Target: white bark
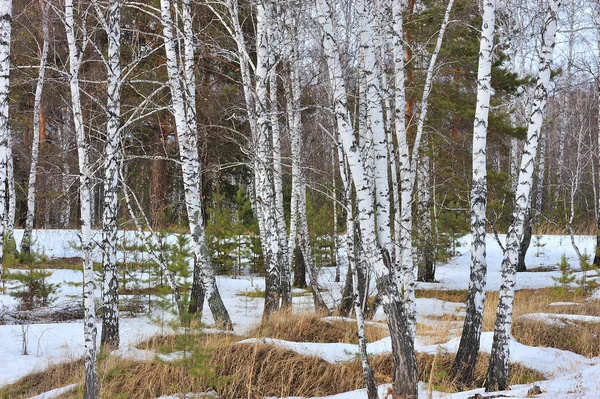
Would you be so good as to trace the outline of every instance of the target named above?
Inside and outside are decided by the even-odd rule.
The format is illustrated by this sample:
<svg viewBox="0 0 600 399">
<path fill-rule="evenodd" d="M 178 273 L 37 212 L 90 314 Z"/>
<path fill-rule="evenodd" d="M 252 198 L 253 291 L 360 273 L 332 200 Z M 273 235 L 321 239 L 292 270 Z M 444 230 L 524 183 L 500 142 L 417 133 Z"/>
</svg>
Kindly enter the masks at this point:
<svg viewBox="0 0 600 399">
<path fill-rule="evenodd" d="M 328 72 L 333 99 L 333 109 L 337 122 L 337 129 L 346 157 L 356 192 L 356 203 L 362 248 L 375 275 L 384 310 L 388 318 L 394 358 L 394 394 L 401 396 L 417 395 L 417 383 L 416 360 L 414 356 L 414 342 L 412 338 L 411 329 L 404 310 L 397 279 L 391 277 L 399 275 L 396 269 L 391 263 L 387 246 L 381 247 L 375 228 L 374 201 L 365 169 L 365 162 L 355 138 L 348 107 L 346 90 L 339 52 L 334 36 L 332 9 L 327 0 L 316 0 L 317 17 L 322 29 L 322 43 L 328 68 Z M 383 151 L 388 151 L 384 144 Z"/>
<path fill-rule="evenodd" d="M 31 234 L 34 226 L 35 210 L 35 195 L 38 167 L 39 149 L 41 124 L 41 110 L 42 95 L 45 78 L 45 72 L 49 46 L 49 30 L 48 11 L 50 4 L 49 2 L 41 2 L 43 41 L 34 101 L 33 118 L 33 132 L 31 154 L 31 162 L 29 176 L 27 196 L 27 211 L 25 227 L 21 244 L 21 251 L 29 254 L 31 247 Z"/>
<path fill-rule="evenodd" d="M 269 86 L 269 116 L 271 128 L 272 142 L 273 175 L 275 198 L 275 206 L 277 229 L 280 244 L 287 242 L 287 231 L 285 219 L 283 197 L 283 185 L 282 180 L 283 174 L 281 160 L 281 127 L 279 121 L 278 89 L 277 59 L 282 54 L 278 14 L 276 10 L 276 5 L 267 0 L 266 5 L 268 11 L 266 14 L 267 22 L 267 36 L 269 44 L 268 58 L 269 64 L 268 82 Z M 291 279 L 287 272 L 286 266 L 290 261 L 291 253 L 288 252 L 288 245 L 282 245 L 280 249 L 282 253 L 282 261 L 280 275 L 280 286 L 282 302 L 286 302 L 290 299 L 291 287 Z"/>
<path fill-rule="evenodd" d="M 6 209 L 6 199 L 5 201 L 7 182 L 7 155 L 10 137 L 9 110 L 9 91 L 10 87 L 9 83 L 10 65 L 10 48 L 12 21 L 12 0 L 2 0 L 0 3 L 0 266 L 3 261 L 3 240 L 7 214 Z M 2 279 L 2 271 L 0 271 L 0 282 Z"/>
<path fill-rule="evenodd" d="M 206 244 L 202 213 L 200 185 L 201 169 L 198 151 L 196 125 L 195 98 L 195 83 L 193 67 L 194 41 L 191 30 L 191 13 L 189 0 L 182 0 L 182 15 L 184 22 L 184 35 L 183 90 L 180 78 L 180 65 L 178 61 L 176 41 L 174 34 L 176 27 L 171 16 L 171 0 L 161 0 L 160 7 L 166 57 L 166 63 L 173 111 L 177 133 L 185 194 L 185 199 L 189 226 L 192 238 L 195 255 L 200 268 L 199 272 L 204 286 L 205 294 L 215 321 L 221 328 L 232 329 L 231 320 L 221 298 L 216 283 L 215 273 L 210 261 L 210 257 Z"/>
<path fill-rule="evenodd" d="M 480 339 L 485 301 L 485 290 L 487 275 L 486 244 L 486 230 L 487 174 L 487 159 L 486 155 L 490 102 L 492 90 L 491 82 L 495 21 L 496 0 L 486 0 L 483 5 L 483 16 L 479 55 L 477 91 L 477 99 L 473 131 L 472 162 L 471 215 L 471 266 L 467 310 L 460 345 L 454 365 L 455 372 L 466 384 L 472 381 L 475 364 L 479 350 Z"/>
<path fill-rule="evenodd" d="M 557 15 L 561 0 L 550 0 L 546 20 L 542 29 L 542 44 L 536 87 L 533 102 L 531 107 L 527 137 L 522 157 L 513 213 L 513 221 L 509 227 L 501 269 L 502 283 L 499 295 L 499 303 L 496 318 L 491 358 L 487 377 L 486 390 L 493 391 L 506 389 L 508 382 L 509 341 L 511 328 L 518 253 L 523 231 L 524 218 L 529 204 L 532 190 L 533 174 L 540 133 L 547 101 L 557 26 Z"/>
<path fill-rule="evenodd" d="M 542 214 L 543 204 L 543 195 L 545 186 L 544 185 L 545 175 L 547 139 L 547 134 L 541 131 L 540 135 L 538 167 L 537 176 L 536 195 L 535 208 L 535 212 L 533 221 L 536 226 L 540 222 L 540 218 Z"/>
<path fill-rule="evenodd" d="M 121 19 L 121 0 L 111 0 L 104 23 L 108 39 L 107 70 L 107 114 L 106 139 L 104 151 L 103 228 L 102 246 L 103 250 L 102 266 L 103 274 L 103 324 L 101 340 L 101 344 L 114 348 L 119 348 L 119 329 L 117 259 L 118 201 L 118 178 L 119 150 L 121 137 L 120 108 L 121 68 L 120 59 L 121 33 L 120 23 Z M 99 12 L 99 17 L 105 19 Z"/>
<path fill-rule="evenodd" d="M 352 189 L 350 180 L 345 167 L 345 157 L 341 143 L 336 144 L 338 150 L 340 163 L 340 171 L 346 207 L 346 225 L 347 229 L 346 240 L 346 248 L 348 268 L 352 275 L 352 300 L 356 316 L 357 328 L 357 333 L 359 341 L 359 347 L 361 355 L 361 363 L 365 385 L 367 389 L 368 398 L 373 399 L 377 398 L 377 391 L 371 367 L 369 363 L 366 343 L 365 328 L 365 321 L 363 311 L 363 306 L 359 284 L 358 267 L 355 256 L 356 250 L 355 246 L 354 223 L 352 201 Z"/>
<path fill-rule="evenodd" d="M 14 229 L 16 213 L 16 202 L 15 179 L 14 167 L 13 146 L 14 141 L 12 135 L 9 138 L 9 143 L 7 149 L 7 180 L 8 200 L 5 235 L 8 241 L 14 241 Z"/>
<path fill-rule="evenodd" d="M 78 157 L 80 182 L 79 190 L 80 194 L 81 240 L 83 263 L 83 276 L 84 284 L 83 291 L 84 313 L 85 378 L 84 399 L 95 399 L 98 394 L 96 366 L 96 339 L 97 331 L 95 314 L 94 291 L 94 273 L 91 255 L 92 244 L 91 237 L 91 196 L 90 187 L 91 173 L 88 162 L 88 145 L 85 134 L 80 96 L 79 79 L 79 69 L 82 55 L 77 45 L 73 0 L 65 0 L 64 24 L 66 32 L 69 54 L 69 80 L 71 96 L 71 105 L 74 123 Z"/>
</svg>

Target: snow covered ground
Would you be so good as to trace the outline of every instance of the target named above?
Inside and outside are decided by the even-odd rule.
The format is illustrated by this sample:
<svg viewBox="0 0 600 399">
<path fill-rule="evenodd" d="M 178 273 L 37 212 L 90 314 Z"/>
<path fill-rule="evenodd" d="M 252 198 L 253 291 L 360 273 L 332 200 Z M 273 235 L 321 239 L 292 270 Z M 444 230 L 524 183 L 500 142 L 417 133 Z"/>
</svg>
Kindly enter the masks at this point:
<svg viewBox="0 0 600 399">
<path fill-rule="evenodd" d="M 18 326 L 0 326 L 0 386 L 10 383 L 35 370 L 40 370 L 50 364 L 77 358 L 83 354 L 83 326 L 81 322 L 31 325 L 26 329 Z M 522 363 L 546 376 L 548 381 L 536 383 L 544 391 L 540 398 L 600 398 L 600 359 L 589 359 L 573 353 L 551 348 L 532 348 L 513 341 L 511 345 L 511 360 Z M 553 277 L 561 275 L 556 266 L 562 254 L 566 255 L 573 268 L 577 269 L 576 256 L 568 236 L 541 236 L 533 239 L 526 261 L 529 268 L 554 267 L 555 271 L 542 271 L 519 273 L 516 289 L 549 287 L 554 285 Z M 244 334 L 262 318 L 263 299 L 238 295 L 244 292 L 264 289 L 264 279 L 246 274 L 236 279 L 219 276 L 217 282 L 225 303 L 231 315 L 236 333 Z M 134 358 L 150 360 L 155 354 L 133 348 L 135 344 L 153 335 L 170 333 L 170 328 L 161 326 L 146 316 L 121 319 L 121 355 Z M 463 238 L 458 249 L 460 254 L 437 269 L 436 274 L 439 283 L 418 283 L 418 289 L 466 289 L 468 285 L 470 255 L 468 251 L 468 238 Z M 80 256 L 77 248 L 78 234 L 76 230 L 39 230 L 34 233 L 34 251 L 56 258 Z M 356 356 L 356 346 L 351 344 L 296 343 L 264 338 L 268 342 L 305 354 L 320 356 L 331 362 L 345 361 Z M 464 315 L 464 304 L 420 297 L 417 301 L 418 321 L 430 325 L 435 324 L 437 318 L 447 315 L 459 317 Z M 81 272 L 72 270 L 52 270 L 50 281 L 59 285 L 58 301 L 81 294 L 81 287 L 74 284 L 81 282 Z M 493 237 L 488 236 L 488 290 L 497 290 L 500 285 L 500 265 L 502 254 L 499 246 Z M 324 294 L 330 306 L 339 300 L 345 272 L 342 266 L 342 283 L 334 283 L 334 268 L 321 268 L 321 282 L 327 290 Z M 455 352 L 459 343 L 454 334 L 449 334 L 447 343 L 440 345 L 428 345 L 424 337 L 417 337 L 416 351 L 431 353 L 438 351 Z M 549 322 L 598 321 L 573 315 L 536 314 L 529 317 Z M 294 311 L 312 310 L 312 298 L 308 296 L 294 296 Z M 582 252 L 594 253 L 595 237 L 576 237 L 576 242 Z M 390 351 L 389 338 L 369 344 L 369 353 L 381 353 Z M 455 394 L 433 393 L 435 398 L 467 398 L 481 392 L 477 390 Z M 512 397 L 525 397 L 531 385 L 511 389 L 503 394 Z M 333 396 L 340 399 L 367 398 L 364 389 Z M 16 301 L 8 295 L 0 295 L 0 307 L 13 307 Z M 482 335 L 482 351 L 489 351 L 491 346 L 491 332 Z M 20 355 L 23 334 L 27 334 L 29 355 Z M 121 236 L 132 242 L 138 241 L 136 232 L 120 232 Z M 209 325 L 213 323 L 210 312 L 204 312 L 204 322 Z M 167 319 L 171 316 L 164 312 L 152 316 Z M 18 229 L 15 233 L 18 244 L 23 234 Z M 94 258 L 100 261 L 100 252 L 96 248 Z M 377 313 L 375 320 L 383 320 L 383 313 Z M 426 388 L 423 384 L 422 397 L 427 397 Z M 380 391 L 382 396 L 388 387 L 382 385 Z M 96 231 L 94 238 L 99 242 L 100 232 Z M 122 258 L 131 254 L 121 253 Z M 172 235 L 168 241 L 175 242 Z"/>
</svg>

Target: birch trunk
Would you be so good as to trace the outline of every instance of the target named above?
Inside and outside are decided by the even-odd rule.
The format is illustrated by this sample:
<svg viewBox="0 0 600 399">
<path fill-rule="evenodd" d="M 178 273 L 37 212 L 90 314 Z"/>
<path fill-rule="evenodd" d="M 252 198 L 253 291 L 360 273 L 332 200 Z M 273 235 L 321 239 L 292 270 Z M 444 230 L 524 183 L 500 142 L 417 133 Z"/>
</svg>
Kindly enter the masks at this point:
<svg viewBox="0 0 600 399">
<path fill-rule="evenodd" d="M 417 207 L 418 223 L 417 228 L 418 244 L 417 249 L 418 271 L 418 281 L 431 282 L 435 281 L 434 256 L 435 245 L 433 239 L 432 219 L 433 215 L 431 210 L 432 204 L 431 169 L 431 159 L 429 155 L 430 147 L 428 138 L 424 138 L 422 142 L 422 154 L 419 160 L 417 170 L 418 200 Z"/>
<path fill-rule="evenodd" d="M 215 272 L 211 265 L 210 258 L 206 244 L 202 213 L 200 185 L 200 178 L 201 168 L 198 151 L 196 124 L 195 99 L 194 100 L 195 87 L 193 66 L 194 62 L 194 47 L 191 29 L 191 13 L 189 0 L 182 0 L 183 9 L 182 13 L 184 24 L 184 49 L 183 76 L 184 90 L 179 79 L 181 67 L 178 62 L 174 33 L 175 27 L 171 15 L 171 0 L 161 0 L 161 21 L 163 29 L 166 63 L 174 117 L 176 126 L 182 170 L 188 221 L 200 275 L 203 282 L 207 300 L 216 324 L 220 327 L 226 329 L 232 329 L 231 320 L 222 300 L 217 286 Z"/>
<path fill-rule="evenodd" d="M 513 213 L 513 221 L 509 227 L 501 269 L 502 281 L 499 297 L 491 356 L 487 375 L 486 390 L 491 391 L 503 390 L 507 388 L 508 378 L 509 343 L 512 318 L 518 251 L 523 232 L 524 218 L 531 196 L 534 166 L 542 123 L 548 95 L 552 61 L 557 27 L 557 15 L 561 0 L 550 0 L 546 20 L 543 26 L 542 35 L 541 52 L 535 92 L 530 115 L 527 137 L 521 161 L 520 171 Z"/>
<path fill-rule="evenodd" d="M 107 121 L 106 141 L 104 151 L 104 179 L 103 236 L 102 240 L 103 256 L 102 260 L 103 280 L 103 319 L 101 339 L 101 345 L 111 348 L 119 348 L 119 328 L 117 262 L 118 199 L 118 175 L 120 136 L 120 97 L 121 75 L 120 55 L 121 35 L 120 23 L 121 19 L 121 0 L 111 0 L 108 10 L 105 24 L 108 41 L 107 68 Z M 99 18 L 105 18 L 101 14 Z"/>
<path fill-rule="evenodd" d="M 359 278 L 355 255 L 356 251 L 353 230 L 354 232 L 354 221 L 353 216 L 350 180 L 344 167 L 340 172 L 344 194 L 344 201 L 347 207 L 346 209 L 347 215 L 346 222 L 347 226 L 346 245 L 348 268 L 352 280 L 352 303 L 356 314 L 357 332 L 361 357 L 361 363 L 364 381 L 367 392 L 368 399 L 376 399 L 378 396 L 374 376 L 368 358 L 365 331 L 365 323 L 359 282 Z M 340 142 L 338 145 L 339 159 L 344 160 L 343 149 Z"/>
<path fill-rule="evenodd" d="M 378 237 L 375 230 L 374 199 L 365 172 L 365 163 L 355 138 L 348 107 L 346 90 L 339 53 L 334 34 L 332 12 L 328 0 L 316 0 L 317 17 L 322 29 L 322 42 L 328 69 L 328 73 L 333 96 L 333 105 L 339 135 L 346 156 L 356 193 L 356 202 L 361 240 L 361 245 L 376 277 L 377 285 L 390 330 L 394 363 L 394 395 L 407 397 L 416 396 L 418 392 L 417 385 L 418 380 L 413 340 L 410 327 L 400 294 L 400 290 L 395 277 L 398 273 L 391 263 L 387 248 L 378 245 Z"/>
<path fill-rule="evenodd" d="M 287 243 L 287 231 L 284 211 L 281 154 L 281 127 L 279 121 L 278 90 L 277 58 L 281 56 L 279 38 L 280 34 L 275 5 L 269 1 L 267 5 L 269 12 L 267 12 L 267 33 L 269 44 L 268 60 L 270 69 L 268 74 L 269 92 L 269 110 L 272 139 L 273 176 L 275 196 L 275 206 L 278 240 L 280 244 Z M 291 307 L 291 273 L 288 274 L 288 267 L 290 254 L 288 250 L 288 245 L 282 245 L 280 249 L 282 258 L 280 274 L 279 279 L 281 306 Z"/>
<path fill-rule="evenodd" d="M 27 197 L 27 212 L 25 226 L 23 236 L 21 243 L 21 251 L 24 253 L 30 253 L 31 247 L 31 236 L 34 224 L 35 212 L 35 195 L 39 154 L 39 150 L 41 123 L 41 110 L 42 95 L 45 78 L 45 72 L 49 46 L 49 26 L 48 16 L 49 2 L 40 4 L 42 13 L 42 21 L 43 43 L 40 58 L 40 63 L 34 100 L 33 119 L 33 132 L 31 154 L 31 161 L 28 184 Z"/>
<path fill-rule="evenodd" d="M 473 156 L 472 165 L 471 214 L 471 260 L 470 279 L 465 320 L 459 348 L 453 366 L 454 373 L 461 382 L 468 384 L 472 382 L 474 370 L 479 350 L 485 299 L 485 288 L 487 275 L 486 246 L 486 230 L 487 174 L 487 156 L 486 158 L 488 121 L 492 88 L 491 83 L 495 21 L 496 0 L 486 0 L 483 5 L 483 16 L 479 55 L 477 100 L 474 123 L 472 152 Z"/>
<path fill-rule="evenodd" d="M 94 273 L 91 255 L 92 244 L 91 237 L 91 194 L 90 187 L 91 173 L 88 162 L 88 145 L 85 135 L 79 88 L 79 68 L 81 60 L 81 54 L 77 46 L 76 37 L 73 0 L 65 0 L 64 21 L 69 53 L 69 80 L 71 96 L 71 105 L 74 123 L 79 167 L 80 185 L 79 189 L 80 195 L 81 237 L 81 242 L 83 261 L 83 276 L 84 284 L 83 291 L 84 313 L 85 376 L 84 399 L 95 399 L 98 395 L 96 367 L 96 339 L 97 333 L 94 296 Z"/>
<path fill-rule="evenodd" d="M 11 135 L 9 138 L 9 143 L 7 147 L 7 187 L 8 193 L 7 197 L 8 203 L 7 209 L 6 228 L 5 234 L 7 242 L 14 242 L 14 228 L 16 213 L 16 200 L 14 164 L 13 149 L 14 142 L 11 131 Z"/>
<path fill-rule="evenodd" d="M 300 90 L 297 52 L 296 51 L 290 64 L 290 83 L 291 83 L 288 106 L 288 111 L 290 127 L 289 131 L 292 155 L 292 203 L 295 208 L 293 224 L 293 231 L 290 229 L 290 240 L 299 240 L 298 244 L 307 270 L 313 297 L 315 310 L 324 313 L 330 312 L 322 296 L 318 276 L 318 270 L 315 264 L 311 246 L 306 213 L 306 183 L 302 134 L 302 125 L 300 107 Z M 292 232 L 296 236 L 291 236 Z"/>
<path fill-rule="evenodd" d="M 595 267 L 600 267 L 600 195 L 598 195 L 596 206 L 597 210 L 596 219 L 596 225 L 597 229 L 596 234 L 596 245 L 595 254 L 594 258 L 593 263 Z M 600 52 L 600 5 L 596 5 L 595 10 L 595 22 L 598 38 L 598 49 Z M 598 146 L 596 150 L 597 157 L 598 163 L 598 171 L 600 171 L 600 109 L 599 107 L 598 122 L 598 136 L 597 140 Z M 600 62 L 599 60 L 598 65 L 599 77 L 598 75 L 596 79 L 596 85 L 598 102 L 600 103 Z"/>
<path fill-rule="evenodd" d="M 405 74 L 402 17 L 403 1 L 394 1 L 392 8 L 394 22 L 393 31 L 393 51 L 395 78 L 395 115 L 396 137 L 398 143 L 399 155 L 400 185 L 400 208 L 401 232 L 398 244 L 401 257 L 401 272 L 405 301 L 404 307 L 408 316 L 413 337 L 416 330 L 415 295 L 415 271 L 412 250 L 412 201 L 419 150 L 424 132 L 424 126 L 428 111 L 428 98 L 431 91 L 436 63 L 448 23 L 454 0 L 449 0 L 438 36 L 435 48 L 432 52 L 427 72 L 415 138 L 413 145 L 412 160 L 410 156 L 404 119 L 406 115 Z"/>
<path fill-rule="evenodd" d="M 9 83 L 10 65 L 10 48 L 12 21 L 12 0 L 2 0 L 0 3 L 0 104 L 0 265 L 2 265 L 3 259 L 3 240 L 5 232 L 6 219 L 7 215 L 6 209 L 7 163 L 8 148 L 10 137 L 9 106 L 9 93 L 10 87 Z M 0 271 L 0 282 L 2 279 L 2 271 Z"/>
</svg>

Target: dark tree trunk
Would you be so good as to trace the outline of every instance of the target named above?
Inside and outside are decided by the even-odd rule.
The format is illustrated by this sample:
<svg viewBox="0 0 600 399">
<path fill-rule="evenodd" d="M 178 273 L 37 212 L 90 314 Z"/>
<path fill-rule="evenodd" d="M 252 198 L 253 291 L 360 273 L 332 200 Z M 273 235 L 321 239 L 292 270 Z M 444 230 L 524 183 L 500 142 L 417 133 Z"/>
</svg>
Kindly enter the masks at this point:
<svg viewBox="0 0 600 399">
<path fill-rule="evenodd" d="M 293 286 L 299 288 L 307 288 L 306 277 L 306 266 L 304 258 L 301 250 L 298 246 L 295 249 L 295 258 L 294 277 Z"/>
<path fill-rule="evenodd" d="M 340 304 L 338 308 L 338 312 L 340 316 L 347 317 L 349 316 L 352 309 L 353 301 L 352 273 L 350 265 L 348 265 L 346 278 L 344 286 L 342 292 L 342 298 Z"/>
<path fill-rule="evenodd" d="M 194 269 L 192 286 L 190 295 L 190 299 L 188 309 L 188 313 L 195 316 L 199 321 L 201 318 L 205 297 L 205 292 L 200 271 L 200 268 L 196 265 L 197 261 L 194 256 Z"/>
<path fill-rule="evenodd" d="M 531 207 L 529 207 L 526 212 L 525 216 L 524 223 L 523 235 L 519 250 L 518 262 L 517 267 L 517 272 L 523 272 L 528 271 L 525 262 L 525 258 L 528 250 L 530 246 L 532 235 L 532 216 Z"/>
<path fill-rule="evenodd" d="M 167 176 L 167 165 L 165 159 L 154 158 L 152 161 L 152 177 L 150 195 L 150 222 L 153 228 L 160 228 L 164 217 L 164 213 L 167 206 L 166 198 Z M 165 157 L 164 142 L 164 137 L 169 136 L 169 128 L 166 122 L 160 121 L 160 129 L 153 129 L 152 146 L 152 155 L 156 157 Z"/>
<path fill-rule="evenodd" d="M 597 220 L 596 244 L 595 255 L 594 259 L 593 264 L 596 267 L 600 267 L 600 216 Z"/>
</svg>

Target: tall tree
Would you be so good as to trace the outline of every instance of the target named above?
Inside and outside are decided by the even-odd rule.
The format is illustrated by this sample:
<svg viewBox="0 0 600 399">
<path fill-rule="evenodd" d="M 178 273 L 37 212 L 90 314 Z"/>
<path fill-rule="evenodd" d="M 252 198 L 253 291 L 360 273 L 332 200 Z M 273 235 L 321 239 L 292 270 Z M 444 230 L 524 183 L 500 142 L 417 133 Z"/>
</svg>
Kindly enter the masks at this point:
<svg viewBox="0 0 600 399">
<path fill-rule="evenodd" d="M 5 231 L 5 220 L 7 216 L 6 207 L 7 167 L 7 155 L 10 136 L 9 107 L 9 94 L 10 86 L 9 82 L 10 68 L 10 53 L 12 18 L 12 0 L 2 0 L 0 3 L 0 223 L 0 265 L 2 264 L 3 258 L 3 239 Z M 0 280 L 2 280 L 2 271 L 0 271 Z"/>
<path fill-rule="evenodd" d="M 79 168 L 79 179 L 81 231 L 81 244 L 83 255 L 83 276 L 84 286 L 83 290 L 84 310 L 85 376 L 84 399 L 96 399 L 98 392 L 96 366 L 96 340 L 97 332 L 95 312 L 94 291 L 95 286 L 93 264 L 91 256 L 92 247 L 91 232 L 91 192 L 90 188 L 91 174 L 88 156 L 89 146 L 85 133 L 80 95 L 79 71 L 84 50 L 78 47 L 74 14 L 74 7 L 73 0 L 66 0 L 64 8 L 64 23 L 67 39 L 69 55 L 69 80 L 71 99 L 71 105 L 76 137 Z"/>
<path fill-rule="evenodd" d="M 480 40 L 479 61 L 477 79 L 477 100 L 473 130 L 471 208 L 471 267 L 466 316 L 460 343 L 453 367 L 455 375 L 464 383 L 469 384 L 473 379 L 474 369 L 479 349 L 485 298 L 485 289 L 487 273 L 486 248 L 486 225 L 487 179 L 487 137 L 490 102 L 492 90 L 491 80 L 492 69 L 495 22 L 496 0 L 486 0 L 483 5 L 482 31 Z"/>
<path fill-rule="evenodd" d="M 418 395 L 417 384 L 418 380 L 413 340 L 410 326 L 405 310 L 400 290 L 398 265 L 392 264 L 388 244 L 380 245 L 380 238 L 388 234 L 377 234 L 374 208 L 375 200 L 366 171 L 366 164 L 355 137 L 348 106 L 346 89 L 340 57 L 339 45 L 336 41 L 333 26 L 332 4 L 327 0 L 316 0 L 317 17 L 322 29 L 322 42 L 333 99 L 333 109 L 337 124 L 338 133 L 342 144 L 356 193 L 356 203 L 361 245 L 365 255 L 376 277 L 377 286 L 387 318 L 390 331 L 394 361 L 394 394 L 402 397 L 410 397 Z M 358 12 L 366 12 L 361 7 Z M 388 151 L 385 144 L 383 150 Z M 381 227 L 389 226 L 389 222 Z"/>
<path fill-rule="evenodd" d="M 121 123 L 120 119 L 121 109 L 120 103 L 121 71 L 120 57 L 121 53 L 121 0 L 111 0 L 106 11 L 106 17 L 96 2 L 97 13 L 106 32 L 108 39 L 108 50 L 106 62 L 107 76 L 107 100 L 106 111 L 107 115 L 106 134 L 106 139 L 104 151 L 103 208 L 103 232 L 102 243 L 103 255 L 102 260 L 103 282 L 103 319 L 101 339 L 101 345 L 118 349 L 119 343 L 118 281 L 117 276 L 117 252 L 118 210 L 118 176 Z"/>
<path fill-rule="evenodd" d="M 31 154 L 31 161 L 28 184 L 27 195 L 27 213 L 24 232 L 21 244 L 21 251 L 25 253 L 29 253 L 31 248 L 31 238 L 34 223 L 35 213 L 35 203 L 36 185 L 38 169 L 39 149 L 40 140 L 42 104 L 42 95 L 45 79 L 46 66 L 48 55 L 50 37 L 48 11 L 51 3 L 46 1 L 41 1 L 40 3 L 42 18 L 42 31 L 43 41 L 40 58 L 40 62 L 36 87 L 34 100 L 33 119 L 33 132 Z"/>
<path fill-rule="evenodd" d="M 179 63 L 177 40 L 174 33 L 178 31 L 171 15 L 172 7 L 170 0 L 161 0 L 160 9 L 169 86 L 171 95 L 172 108 L 177 132 L 188 219 L 198 271 L 203 283 L 205 294 L 215 322 L 220 327 L 231 330 L 232 324 L 229 315 L 220 295 L 216 282 L 215 272 L 212 266 L 206 243 L 202 211 L 202 206 L 200 178 L 201 167 L 198 150 L 195 102 L 194 52 L 195 47 L 192 26 L 191 4 L 189 0 L 182 0 L 182 7 L 181 14 L 183 21 L 183 62 Z M 180 70 L 184 71 L 180 77 Z"/>
<path fill-rule="evenodd" d="M 499 297 L 491 356 L 487 374 L 486 387 L 487 392 L 507 389 L 508 379 L 509 344 L 514 298 L 514 288 L 516 281 L 516 270 L 519 247 L 523 233 L 524 220 L 531 198 L 534 167 L 542 124 L 547 102 L 557 27 L 557 14 L 560 7 L 561 0 L 550 0 L 545 22 L 542 27 L 541 51 L 535 92 L 529 115 L 529 123 L 526 141 L 522 157 L 513 213 L 513 220 L 508 231 L 503 259 L 501 268 L 502 280 Z"/>
</svg>

